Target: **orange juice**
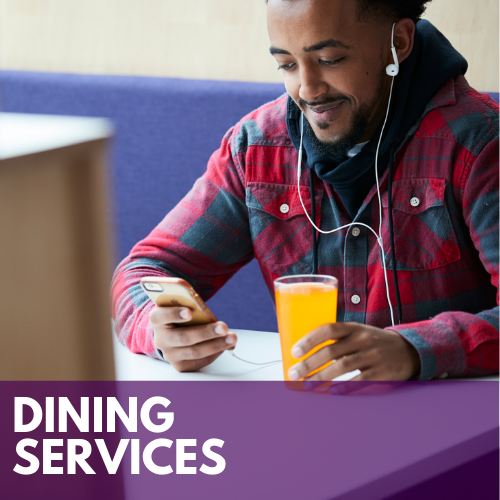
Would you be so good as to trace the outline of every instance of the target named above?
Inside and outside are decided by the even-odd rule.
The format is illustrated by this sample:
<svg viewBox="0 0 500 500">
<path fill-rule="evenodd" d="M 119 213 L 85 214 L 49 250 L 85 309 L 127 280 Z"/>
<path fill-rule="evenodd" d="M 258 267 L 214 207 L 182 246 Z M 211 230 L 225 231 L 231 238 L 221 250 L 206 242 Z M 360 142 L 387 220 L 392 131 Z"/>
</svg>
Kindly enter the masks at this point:
<svg viewBox="0 0 500 500">
<path fill-rule="evenodd" d="M 275 291 L 278 328 L 280 336 L 285 380 L 289 382 L 288 371 L 291 366 L 299 362 L 299 359 L 294 358 L 291 353 L 292 346 L 308 333 L 322 325 L 336 322 L 337 304 L 337 279 L 330 277 L 321 278 L 330 278 L 330 282 L 275 282 Z M 321 344 L 308 353 L 308 356 L 326 345 L 334 343 L 330 340 Z M 299 278 L 291 276 L 281 280 L 291 280 Z M 311 373 L 315 373 L 329 364 L 327 363 Z M 309 280 L 315 276 L 307 276 Z"/>
</svg>

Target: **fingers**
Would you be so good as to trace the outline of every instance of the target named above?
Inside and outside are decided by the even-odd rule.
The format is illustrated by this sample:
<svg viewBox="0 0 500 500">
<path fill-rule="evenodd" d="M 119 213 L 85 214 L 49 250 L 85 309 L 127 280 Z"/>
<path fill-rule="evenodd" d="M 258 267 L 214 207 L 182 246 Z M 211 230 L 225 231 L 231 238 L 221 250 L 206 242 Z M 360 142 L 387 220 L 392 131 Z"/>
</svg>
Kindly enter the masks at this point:
<svg viewBox="0 0 500 500">
<path fill-rule="evenodd" d="M 156 307 L 149 313 L 149 320 L 152 327 L 159 327 L 161 326 L 179 323 L 184 323 L 192 319 L 192 312 L 189 308 L 183 307 Z"/>
<path fill-rule="evenodd" d="M 360 369 L 360 374 L 349 380 L 349 382 L 364 381 L 392 382 L 396 381 L 405 380 L 398 376 L 396 372 L 388 370 L 382 365 L 378 364 L 378 356 L 376 352 L 373 351 L 369 352 L 360 352 L 349 355 L 337 360 L 320 371 L 308 377 L 304 375 L 306 381 L 316 382 L 321 381 L 331 381 L 340 376 Z"/>
<path fill-rule="evenodd" d="M 338 360 L 347 355 L 351 354 L 357 350 L 356 345 L 353 343 L 339 341 L 339 342 L 325 346 L 316 352 L 290 368 L 289 373 L 289 377 L 293 380 L 297 380 L 306 376 L 310 373 L 327 363 L 333 360 Z"/>
<path fill-rule="evenodd" d="M 151 312 L 149 318 L 154 334 L 154 346 L 162 352 L 164 359 L 171 363 L 178 371 L 193 371 L 198 370 L 211 363 L 225 350 L 233 348 L 237 341 L 236 334 L 229 332 L 226 323 L 219 322 L 195 326 L 182 326 L 193 317 L 190 309 L 182 307 L 156 307 Z"/>
<path fill-rule="evenodd" d="M 157 307 L 151 312 L 149 317 L 151 326 L 155 334 L 155 344 L 157 348 L 161 349 L 165 348 L 189 346 L 228 335 L 228 328 L 226 324 L 222 322 L 211 323 L 202 325 L 186 327 L 182 328 L 182 323 L 184 323 L 192 318 L 192 313 L 188 308 L 174 307 Z M 178 328 L 172 328 L 175 324 Z"/>
<path fill-rule="evenodd" d="M 178 371 L 181 372 L 192 372 L 200 370 L 214 362 L 222 353 L 221 352 L 208 357 L 198 360 L 186 360 L 178 362 L 174 362 L 170 364 Z"/>
<path fill-rule="evenodd" d="M 307 378 L 307 380 L 314 381 L 319 381 L 332 380 L 339 376 L 353 371 L 357 369 L 361 371 L 361 374 L 352 379 L 353 381 L 364 380 L 372 380 L 366 377 L 371 376 L 371 366 L 370 357 L 365 354 L 356 353 L 339 359 L 322 370 Z"/>
<path fill-rule="evenodd" d="M 169 342 L 164 346 L 173 347 L 185 347 L 190 346 L 213 339 L 216 339 L 224 337 L 228 334 L 228 328 L 226 324 L 222 322 L 217 322 L 206 325 L 202 325 L 190 327 L 181 327 L 170 329 L 168 329 L 166 342 Z"/>
<path fill-rule="evenodd" d="M 161 336 L 155 335 L 155 346 L 162 351 L 164 359 L 170 363 L 177 371 L 196 371 L 210 364 L 226 350 L 234 348 L 237 341 L 237 337 L 233 332 L 225 336 L 189 346 L 183 347 L 161 347 Z M 158 339 L 160 336 L 160 342 Z"/>
<path fill-rule="evenodd" d="M 330 357 L 330 352 L 333 345 L 324 347 L 309 357 L 293 366 L 289 371 L 288 375 L 291 380 L 298 380 L 307 377 L 308 380 L 331 380 L 341 375 L 358 369 L 360 370 L 367 369 L 372 363 L 372 356 L 368 353 L 354 353 L 335 358 Z M 315 374 L 308 377 L 308 374 L 319 368 L 332 359 L 336 360 Z"/>
<path fill-rule="evenodd" d="M 161 350 L 171 363 L 200 360 L 220 353 L 234 346 L 237 340 L 236 335 L 232 333 L 224 337 L 207 341 L 184 347 L 168 347 Z"/>
<path fill-rule="evenodd" d="M 299 358 L 303 356 L 316 346 L 328 340 L 341 340 L 353 334 L 358 330 L 360 325 L 356 323 L 332 323 L 319 327 L 306 335 L 294 345 L 291 352 L 294 357 Z"/>
</svg>

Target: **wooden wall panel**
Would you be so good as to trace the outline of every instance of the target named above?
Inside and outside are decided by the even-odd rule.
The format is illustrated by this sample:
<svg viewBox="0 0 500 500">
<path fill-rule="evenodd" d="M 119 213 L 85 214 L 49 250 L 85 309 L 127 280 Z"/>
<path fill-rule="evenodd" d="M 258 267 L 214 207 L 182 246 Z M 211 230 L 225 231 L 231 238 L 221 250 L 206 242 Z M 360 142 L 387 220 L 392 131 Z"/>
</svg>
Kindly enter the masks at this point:
<svg viewBox="0 0 500 500">
<path fill-rule="evenodd" d="M 469 62 L 469 69 L 466 77 L 471 85 L 479 90 L 494 92 L 499 92 L 499 0 L 434 0 L 429 5 L 425 17 L 434 24 L 444 34 Z"/>
<path fill-rule="evenodd" d="M 97 140 L 56 149 L 0 160 L 0 306 L 0 338 L 2 342 L 0 353 L 0 380 L 114 380 L 114 373 L 109 300 L 109 285 L 111 277 L 110 240 L 107 214 L 108 206 L 104 178 L 107 141 Z"/>
<path fill-rule="evenodd" d="M 0 0 L 0 68 L 106 74 L 126 74 L 231 80 L 278 82 L 281 78 L 274 61 L 268 53 L 268 45 L 264 0 Z M 499 0 L 435 0 L 430 4 L 427 17 L 439 27 L 468 59 L 470 64 L 468 78 L 472 85 L 481 90 L 499 91 L 499 55 L 498 46 Z"/>
</svg>

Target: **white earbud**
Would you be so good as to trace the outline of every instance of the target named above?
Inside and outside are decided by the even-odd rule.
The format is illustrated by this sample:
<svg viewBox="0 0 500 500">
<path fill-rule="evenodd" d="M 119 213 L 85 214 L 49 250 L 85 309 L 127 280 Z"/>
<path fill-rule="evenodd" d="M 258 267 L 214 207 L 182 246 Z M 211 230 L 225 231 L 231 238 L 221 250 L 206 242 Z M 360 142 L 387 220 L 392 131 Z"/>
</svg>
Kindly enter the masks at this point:
<svg viewBox="0 0 500 500">
<path fill-rule="evenodd" d="M 394 64 L 391 64 L 386 67 L 386 73 L 390 76 L 394 77 L 394 76 L 398 75 L 399 71 L 399 63 L 396 49 L 394 45 L 394 35 L 395 23 L 394 23 L 392 28 L 391 43 L 391 49 L 393 56 Z"/>
</svg>

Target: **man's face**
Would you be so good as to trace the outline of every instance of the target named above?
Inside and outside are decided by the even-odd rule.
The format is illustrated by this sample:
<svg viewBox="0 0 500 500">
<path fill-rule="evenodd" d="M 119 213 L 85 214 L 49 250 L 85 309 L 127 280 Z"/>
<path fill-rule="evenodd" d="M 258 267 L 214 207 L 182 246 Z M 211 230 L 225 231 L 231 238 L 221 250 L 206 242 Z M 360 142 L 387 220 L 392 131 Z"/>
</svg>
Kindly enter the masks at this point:
<svg viewBox="0 0 500 500">
<path fill-rule="evenodd" d="M 384 72 L 389 62 L 391 24 L 387 22 L 361 22 L 357 19 L 356 0 L 268 0 L 268 28 L 271 44 L 271 51 L 282 71 L 287 92 L 301 109 L 320 143 L 327 147 L 352 147 L 355 143 L 369 140 L 384 118 L 391 79 Z"/>
</svg>

